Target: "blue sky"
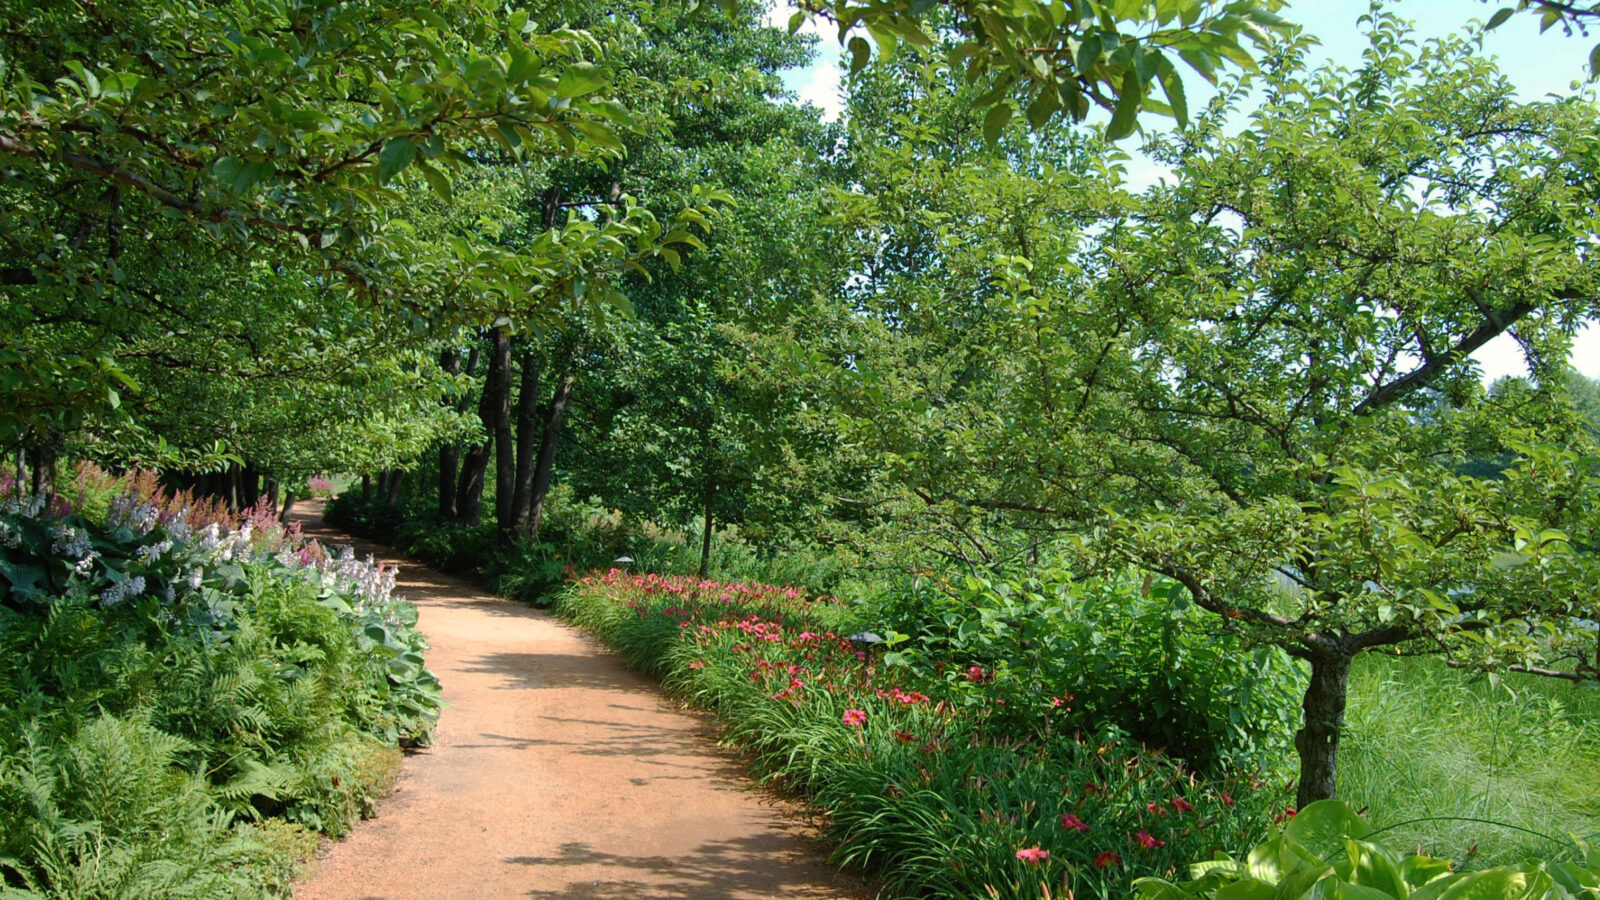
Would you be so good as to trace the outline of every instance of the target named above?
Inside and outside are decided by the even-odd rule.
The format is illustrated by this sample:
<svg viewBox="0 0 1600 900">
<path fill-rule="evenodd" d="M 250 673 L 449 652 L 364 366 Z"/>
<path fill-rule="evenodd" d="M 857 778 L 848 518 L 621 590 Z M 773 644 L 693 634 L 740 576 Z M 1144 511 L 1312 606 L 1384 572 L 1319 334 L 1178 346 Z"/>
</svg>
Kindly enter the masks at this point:
<svg viewBox="0 0 1600 900">
<path fill-rule="evenodd" d="M 1550 93 L 1569 94 L 1587 75 L 1588 50 L 1600 39 L 1600 34 L 1566 36 L 1558 26 L 1541 35 L 1535 15 L 1516 15 L 1485 39 L 1485 51 L 1496 57 L 1523 97 L 1530 100 Z M 1355 22 L 1368 8 L 1363 0 L 1292 0 L 1285 16 L 1319 38 L 1322 45 L 1313 57 L 1313 64 L 1329 59 L 1352 66 L 1358 63 L 1365 42 Z M 1485 19 L 1509 0 L 1485 4 L 1476 0 L 1398 0 L 1387 7 L 1416 24 L 1419 38 L 1439 36 L 1464 29 L 1470 19 Z M 823 33 L 817 58 L 812 65 L 785 72 L 785 83 L 803 101 L 818 106 L 829 119 L 838 115 L 841 107 L 838 46 L 832 33 Z M 1483 348 L 1475 355 L 1482 367 L 1485 380 L 1526 371 L 1517 343 L 1507 335 Z M 1576 336 L 1571 363 L 1581 372 L 1600 379 L 1600 325 L 1590 325 Z M 1135 188 L 1151 183 L 1168 173 L 1138 156 L 1129 166 L 1129 180 Z M 1192 72 L 1186 80 L 1193 106 L 1198 106 L 1204 85 Z M 771 15 L 772 23 L 785 26 L 794 8 L 782 3 Z"/>
</svg>

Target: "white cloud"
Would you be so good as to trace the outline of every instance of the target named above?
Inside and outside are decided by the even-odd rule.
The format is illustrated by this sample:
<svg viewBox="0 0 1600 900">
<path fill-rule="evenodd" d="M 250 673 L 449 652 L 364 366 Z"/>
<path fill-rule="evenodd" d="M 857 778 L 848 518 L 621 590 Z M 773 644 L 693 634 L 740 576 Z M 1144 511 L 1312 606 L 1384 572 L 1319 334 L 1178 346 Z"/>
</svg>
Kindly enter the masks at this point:
<svg viewBox="0 0 1600 900">
<path fill-rule="evenodd" d="M 842 88 L 843 72 L 840 66 L 840 53 L 834 35 L 809 18 L 800 28 L 800 33 L 819 37 L 816 56 L 809 65 L 787 70 L 781 73 L 786 88 L 795 94 L 801 103 L 809 103 L 822 111 L 824 121 L 836 121 L 845 109 Z M 773 27 L 787 29 L 790 19 L 797 9 L 792 3 L 781 2 L 767 11 L 766 22 Z"/>
</svg>

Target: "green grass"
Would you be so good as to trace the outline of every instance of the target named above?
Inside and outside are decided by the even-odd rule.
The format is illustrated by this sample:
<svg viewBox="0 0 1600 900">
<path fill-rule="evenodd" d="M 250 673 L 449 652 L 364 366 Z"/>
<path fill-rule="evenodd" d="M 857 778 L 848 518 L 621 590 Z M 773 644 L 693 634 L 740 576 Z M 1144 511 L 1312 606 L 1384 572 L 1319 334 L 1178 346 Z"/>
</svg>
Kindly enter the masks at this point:
<svg viewBox="0 0 1600 900">
<path fill-rule="evenodd" d="M 1600 837 L 1600 688 L 1517 675 L 1497 689 L 1429 658 L 1396 658 L 1373 655 L 1359 660 L 1353 672 L 1340 770 L 1340 795 L 1355 808 L 1370 806 L 1372 822 L 1379 827 L 1415 819 L 1434 819 L 1396 827 L 1383 835 L 1387 845 L 1415 848 L 1476 868 L 1553 856 L 1571 847 L 1570 834 L 1588 842 Z"/>
</svg>

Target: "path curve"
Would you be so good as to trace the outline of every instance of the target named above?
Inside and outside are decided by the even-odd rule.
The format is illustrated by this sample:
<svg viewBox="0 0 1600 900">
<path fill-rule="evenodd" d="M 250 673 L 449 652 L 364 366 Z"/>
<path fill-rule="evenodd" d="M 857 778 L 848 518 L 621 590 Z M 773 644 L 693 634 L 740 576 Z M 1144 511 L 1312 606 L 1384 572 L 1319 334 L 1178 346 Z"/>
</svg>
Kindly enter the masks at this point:
<svg viewBox="0 0 1600 900">
<path fill-rule="evenodd" d="M 320 523 L 320 505 L 304 504 L 293 517 L 309 535 L 327 544 L 354 544 L 358 553 L 401 565 L 398 590 L 419 606 L 420 626 L 432 642 L 427 661 L 442 681 L 446 705 L 433 746 L 408 757 L 395 789 L 378 807 L 378 815 L 329 848 L 311 877 L 295 885 L 294 900 L 498 900 L 502 898 L 712 900 L 863 898 L 871 895 L 860 884 L 826 864 L 822 850 L 793 807 L 750 785 L 737 761 L 715 745 L 715 729 L 703 718 L 676 708 L 648 678 L 628 670 L 614 654 L 547 613 L 484 594 L 467 583 L 394 556 L 388 548 L 357 539 Z"/>
</svg>

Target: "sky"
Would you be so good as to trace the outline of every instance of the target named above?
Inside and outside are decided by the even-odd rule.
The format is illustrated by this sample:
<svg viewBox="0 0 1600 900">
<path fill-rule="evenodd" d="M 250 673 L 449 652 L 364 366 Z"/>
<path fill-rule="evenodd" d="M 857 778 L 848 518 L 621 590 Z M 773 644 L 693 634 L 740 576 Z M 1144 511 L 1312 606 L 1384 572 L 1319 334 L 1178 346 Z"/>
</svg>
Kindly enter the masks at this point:
<svg viewBox="0 0 1600 900">
<path fill-rule="evenodd" d="M 1587 58 L 1600 34 L 1566 36 L 1558 26 L 1540 35 L 1537 16 L 1522 14 L 1514 16 L 1485 39 L 1485 51 L 1496 57 L 1524 99 L 1536 99 L 1550 93 L 1567 94 L 1588 75 Z M 1322 45 L 1311 57 L 1312 66 L 1330 59 L 1352 67 L 1358 63 L 1365 41 L 1355 22 L 1368 6 L 1360 0 L 1292 0 L 1284 16 L 1318 38 Z M 830 121 L 842 111 L 840 55 L 833 31 L 819 32 L 810 23 L 802 30 L 822 34 L 817 57 L 811 65 L 784 73 L 785 85 L 803 102 L 817 106 Z M 1399 0 L 1388 5 L 1393 12 L 1416 23 L 1418 38 L 1441 36 L 1464 28 L 1471 19 L 1484 19 L 1510 1 L 1487 3 L 1470 0 Z M 1526 374 L 1520 346 L 1506 334 L 1476 352 L 1486 383 L 1502 376 Z M 1600 324 L 1589 323 L 1575 336 L 1571 362 L 1575 368 L 1592 378 L 1600 378 Z M 1129 188 L 1137 190 L 1171 174 L 1138 154 L 1128 165 Z M 1187 72 L 1185 80 L 1194 108 L 1203 103 L 1200 77 Z M 785 28 L 794 6 L 782 2 L 768 15 L 771 23 Z"/>
</svg>

